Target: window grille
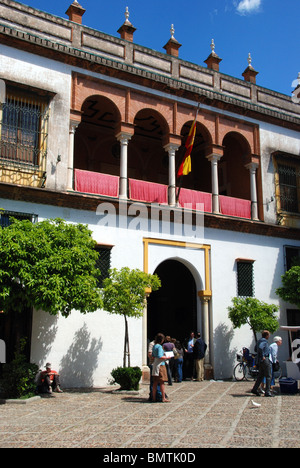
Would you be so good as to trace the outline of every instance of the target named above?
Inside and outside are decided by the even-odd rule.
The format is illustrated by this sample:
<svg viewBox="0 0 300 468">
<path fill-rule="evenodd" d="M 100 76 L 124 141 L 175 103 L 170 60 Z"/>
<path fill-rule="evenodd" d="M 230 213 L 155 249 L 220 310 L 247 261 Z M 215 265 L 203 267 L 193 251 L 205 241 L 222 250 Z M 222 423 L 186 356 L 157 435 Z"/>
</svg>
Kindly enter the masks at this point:
<svg viewBox="0 0 300 468">
<path fill-rule="evenodd" d="M 11 218 L 15 218 L 19 220 L 29 220 L 34 223 L 38 221 L 38 215 L 26 213 L 16 212 L 12 211 L 0 210 L 0 227 L 3 228 L 8 227 L 11 223 Z"/>
<path fill-rule="evenodd" d="M 101 288 L 103 287 L 103 280 L 109 277 L 109 271 L 111 267 L 111 251 L 112 247 L 101 246 L 97 246 L 96 249 L 99 254 L 96 264 L 97 270 L 98 268 L 101 274 L 101 275 L 98 281 L 98 287 Z"/>
<path fill-rule="evenodd" d="M 49 109 L 47 104 L 38 98 L 29 96 L 27 97 L 7 94 L 6 102 L 1 105 L 0 114 L 0 160 L 12 163 L 24 164 L 32 166 L 39 166 L 46 155 L 47 129 L 49 114 Z"/>
<path fill-rule="evenodd" d="M 248 262 L 242 261 L 237 261 L 237 282 L 238 296 L 243 297 L 254 297 L 254 267 L 253 262 L 247 261 Z"/>
<path fill-rule="evenodd" d="M 299 213 L 298 193 L 299 175 L 299 171 L 296 165 L 289 164 L 287 163 L 283 164 L 279 163 L 278 166 L 279 181 L 280 189 L 280 202 L 281 210 L 295 213 Z"/>
</svg>

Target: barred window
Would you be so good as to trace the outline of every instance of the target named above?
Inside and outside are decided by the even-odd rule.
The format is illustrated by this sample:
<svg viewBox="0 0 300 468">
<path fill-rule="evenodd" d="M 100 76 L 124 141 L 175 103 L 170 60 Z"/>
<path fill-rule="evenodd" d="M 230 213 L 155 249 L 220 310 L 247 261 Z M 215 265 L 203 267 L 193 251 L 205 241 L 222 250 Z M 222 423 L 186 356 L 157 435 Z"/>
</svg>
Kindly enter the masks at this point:
<svg viewBox="0 0 300 468">
<path fill-rule="evenodd" d="M 101 274 L 101 275 L 98 282 L 98 287 L 101 288 L 103 287 L 103 280 L 109 277 L 109 271 L 111 267 L 111 253 L 112 247 L 110 246 L 103 246 L 99 245 L 95 248 L 99 254 L 99 256 L 97 260 L 96 265 L 99 270 Z"/>
<path fill-rule="evenodd" d="M 250 260 L 245 260 L 237 259 L 237 290 L 238 296 L 243 297 L 254 297 L 254 261 Z"/>
<path fill-rule="evenodd" d="M 47 102 L 43 98 L 30 93 L 21 95 L 19 91 L 8 90 L 5 103 L 2 102 L 0 116 L 0 157 L 2 161 L 13 163 L 24 164 L 34 166 L 39 166 L 46 155 L 47 128 L 49 115 L 49 107 Z"/>
<path fill-rule="evenodd" d="M 0 210 L 0 227 L 3 228 L 8 227 L 11 223 L 11 218 L 14 218 L 20 220 L 29 220 L 34 223 L 38 221 L 38 215 L 34 214 L 25 213 L 10 211 L 4 210 Z"/>
<path fill-rule="evenodd" d="M 300 160 L 299 160 L 291 155 L 283 153 L 275 153 L 275 163 L 276 171 L 275 175 L 276 183 L 277 207 L 279 212 L 296 213 L 300 213 Z"/>
<path fill-rule="evenodd" d="M 280 189 L 280 201 L 281 209 L 288 212 L 299 213 L 298 189 L 299 181 L 298 183 L 299 175 L 299 171 L 296 165 L 288 164 L 278 164 L 279 183 Z"/>
</svg>

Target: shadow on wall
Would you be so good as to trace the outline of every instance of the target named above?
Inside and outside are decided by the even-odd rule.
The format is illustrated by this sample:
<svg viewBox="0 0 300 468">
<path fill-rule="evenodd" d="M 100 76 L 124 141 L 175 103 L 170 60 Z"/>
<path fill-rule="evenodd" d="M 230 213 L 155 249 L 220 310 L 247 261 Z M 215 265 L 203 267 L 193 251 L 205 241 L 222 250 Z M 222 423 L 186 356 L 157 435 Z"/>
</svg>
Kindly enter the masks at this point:
<svg viewBox="0 0 300 468">
<path fill-rule="evenodd" d="M 89 388 L 93 386 L 93 375 L 95 370 L 98 366 L 98 357 L 99 353 L 102 349 L 103 344 L 101 338 L 99 339 L 91 338 L 91 333 L 89 332 L 86 323 L 75 334 L 73 342 L 66 354 L 61 360 L 60 365 L 61 382 L 63 387 L 70 388 Z"/>
<path fill-rule="evenodd" d="M 237 349 L 230 350 L 230 345 L 232 340 L 234 336 L 234 330 L 223 323 L 220 323 L 216 328 L 214 332 L 214 350 L 215 372 L 215 378 L 220 379 L 228 379 L 232 378 L 233 374 L 233 370 L 236 362 Z"/>
<path fill-rule="evenodd" d="M 58 321 L 58 316 L 53 316 L 46 312 L 40 312 L 37 319 L 36 324 L 36 329 L 35 334 L 36 338 L 36 342 L 38 345 L 38 352 L 39 360 L 41 368 L 44 368 L 45 361 L 47 357 L 50 353 L 57 333 L 58 327 L 57 323 Z"/>
</svg>

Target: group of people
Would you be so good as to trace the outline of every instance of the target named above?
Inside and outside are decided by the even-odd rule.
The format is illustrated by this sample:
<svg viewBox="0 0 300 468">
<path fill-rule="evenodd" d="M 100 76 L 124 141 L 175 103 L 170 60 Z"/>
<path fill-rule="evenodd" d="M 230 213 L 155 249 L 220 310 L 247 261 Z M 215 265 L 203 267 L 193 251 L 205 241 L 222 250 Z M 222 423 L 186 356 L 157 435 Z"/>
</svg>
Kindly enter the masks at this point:
<svg viewBox="0 0 300 468">
<path fill-rule="evenodd" d="M 165 384 L 167 381 L 169 385 L 173 385 L 173 380 L 180 383 L 185 379 L 194 379 L 200 381 L 204 381 L 204 359 L 207 347 L 198 332 L 196 338 L 193 331 L 190 336 L 182 345 L 181 342 L 169 336 L 165 336 L 161 333 L 158 333 L 153 341 L 149 344 L 148 353 L 150 372 L 150 391 L 149 400 L 154 402 L 158 401 L 169 402 L 165 389 Z"/>
<path fill-rule="evenodd" d="M 276 367 L 278 366 L 278 347 L 282 345 L 282 338 L 278 336 L 274 338 L 274 341 L 270 346 L 268 341 L 270 337 L 270 332 L 266 330 L 262 332 L 262 337 L 257 343 L 255 352 L 257 352 L 256 361 L 259 371 L 258 377 L 254 386 L 251 392 L 259 397 L 263 392 L 266 397 L 270 397 L 274 396 L 274 390 L 275 380 L 274 375 L 276 371 Z"/>
</svg>

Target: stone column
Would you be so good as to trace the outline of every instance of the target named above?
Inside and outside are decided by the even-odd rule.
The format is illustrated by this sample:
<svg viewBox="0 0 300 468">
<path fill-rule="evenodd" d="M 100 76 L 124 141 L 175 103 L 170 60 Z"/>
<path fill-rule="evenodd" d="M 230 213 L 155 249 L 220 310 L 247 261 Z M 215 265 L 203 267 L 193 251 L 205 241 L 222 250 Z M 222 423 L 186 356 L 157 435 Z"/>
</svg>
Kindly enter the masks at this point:
<svg viewBox="0 0 300 468">
<path fill-rule="evenodd" d="M 202 312 L 203 330 L 202 337 L 207 345 L 207 349 L 204 362 L 205 370 L 205 376 L 207 379 L 213 378 L 213 368 L 211 362 L 211 354 L 210 331 L 210 320 L 209 303 L 211 299 L 211 291 L 199 291 L 198 294 L 202 303 Z"/>
<path fill-rule="evenodd" d="M 169 205 L 172 206 L 176 206 L 176 169 L 175 156 L 176 152 L 179 147 L 180 146 L 172 143 L 170 143 L 163 147 L 167 151 L 169 155 L 169 178 L 168 197 Z"/>
<path fill-rule="evenodd" d="M 73 190 L 73 184 L 74 162 L 74 146 L 75 132 L 80 122 L 71 120 L 70 122 L 69 131 L 69 149 L 68 162 L 67 183 L 67 190 Z"/>
<path fill-rule="evenodd" d="M 142 381 L 145 382 L 150 382 L 150 370 L 148 366 L 148 353 L 147 332 L 147 298 L 150 296 L 151 292 L 151 288 L 146 288 L 145 290 L 144 307 L 144 311 L 142 321 L 142 347 L 143 345 L 142 352 Z"/>
<path fill-rule="evenodd" d="M 251 212 L 252 220 L 258 220 L 258 206 L 257 195 L 256 174 L 257 168 L 259 167 L 258 163 L 252 162 L 245 166 L 250 172 L 250 178 L 251 198 Z"/>
<path fill-rule="evenodd" d="M 128 144 L 132 136 L 131 134 L 122 132 L 117 135 L 118 142 L 119 140 L 121 146 L 120 159 L 120 190 L 119 195 L 120 199 L 127 199 L 128 197 L 127 184 L 128 186 Z"/>
<path fill-rule="evenodd" d="M 223 155 L 216 154 L 212 154 L 206 157 L 211 163 L 211 169 L 212 191 L 212 212 L 216 214 L 220 214 L 219 199 L 219 192 L 218 171 L 218 163 L 222 156 Z"/>
</svg>

